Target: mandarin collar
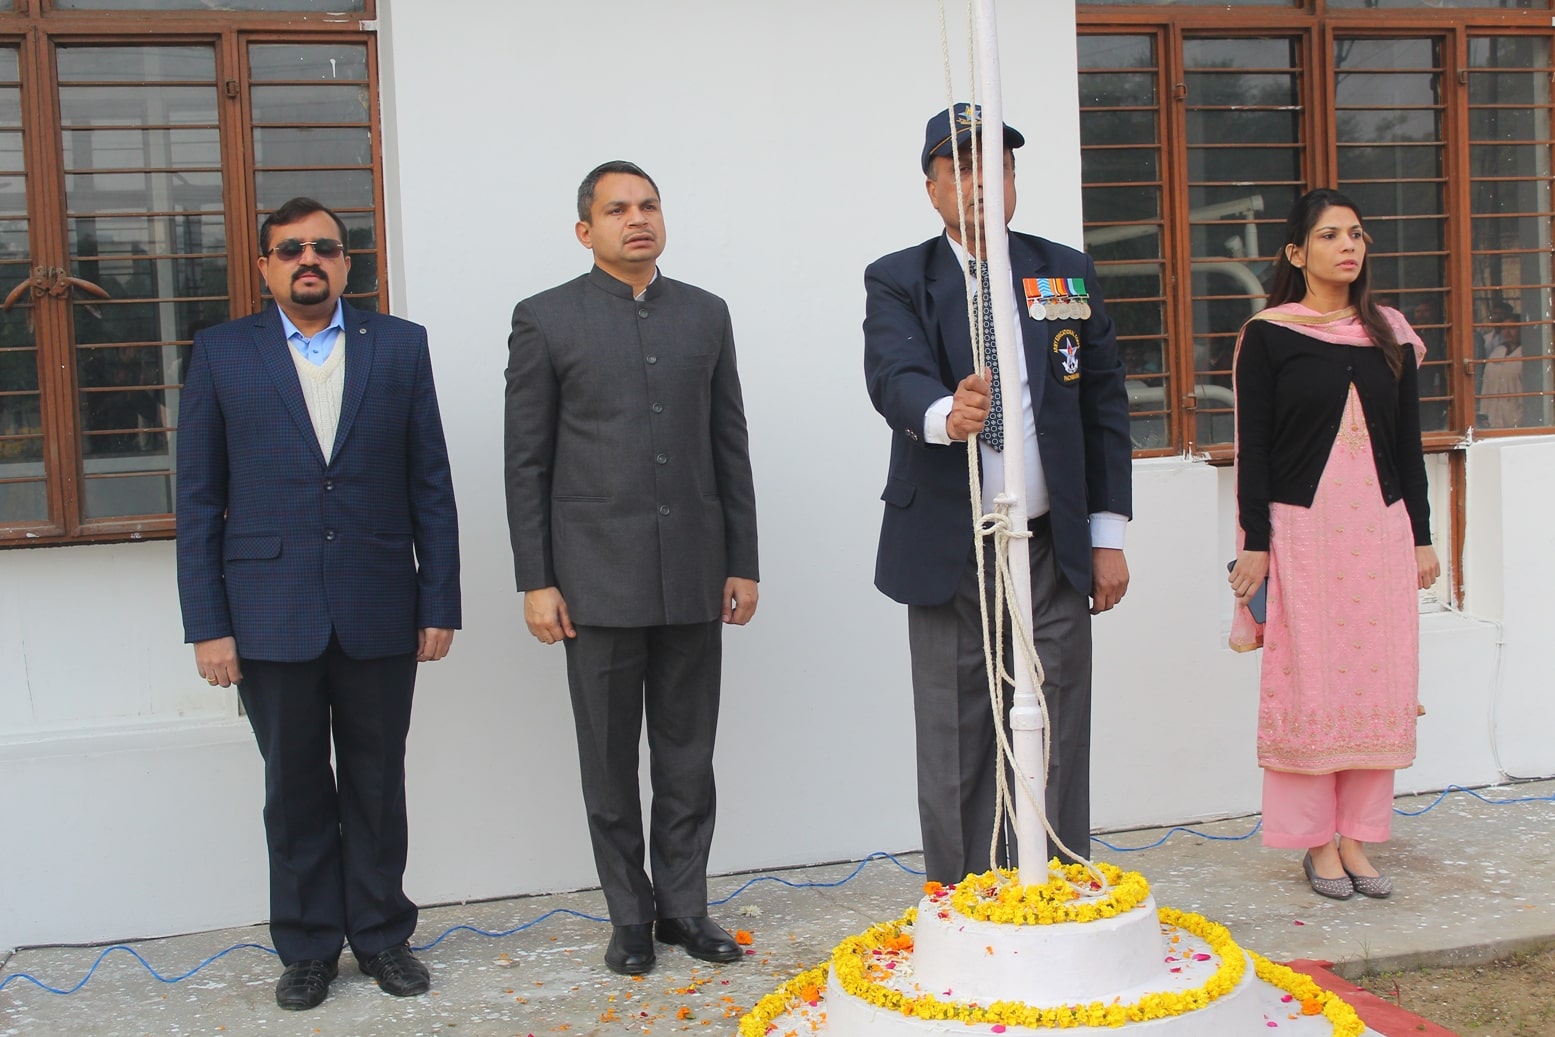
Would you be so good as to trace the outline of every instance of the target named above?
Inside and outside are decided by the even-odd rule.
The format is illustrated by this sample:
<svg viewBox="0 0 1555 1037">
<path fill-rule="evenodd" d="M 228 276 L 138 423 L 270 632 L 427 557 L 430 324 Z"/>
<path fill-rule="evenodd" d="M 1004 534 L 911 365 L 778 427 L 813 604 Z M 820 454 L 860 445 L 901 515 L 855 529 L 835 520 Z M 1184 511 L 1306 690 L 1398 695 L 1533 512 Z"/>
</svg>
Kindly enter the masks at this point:
<svg viewBox="0 0 1555 1037">
<path fill-rule="evenodd" d="M 631 301 L 636 301 L 636 295 L 631 286 L 606 272 L 596 264 L 591 269 L 588 276 L 592 284 L 611 295 Z M 656 267 L 654 279 L 644 291 L 643 301 L 653 300 L 660 291 L 663 279 L 660 271 Z"/>
</svg>

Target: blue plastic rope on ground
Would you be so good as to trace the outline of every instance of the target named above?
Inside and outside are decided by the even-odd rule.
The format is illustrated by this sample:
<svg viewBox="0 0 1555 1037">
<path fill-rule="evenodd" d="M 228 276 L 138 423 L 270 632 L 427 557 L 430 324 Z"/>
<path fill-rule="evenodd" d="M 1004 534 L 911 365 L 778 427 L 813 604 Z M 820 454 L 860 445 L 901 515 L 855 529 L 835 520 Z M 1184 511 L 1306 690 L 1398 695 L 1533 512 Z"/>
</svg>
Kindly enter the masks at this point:
<svg viewBox="0 0 1555 1037">
<path fill-rule="evenodd" d="M 105 947 L 79 982 L 69 988 L 56 988 L 27 973 L 15 973 L 0 979 L 0 993 L 14 982 L 25 981 L 48 993 L 65 996 L 75 994 L 88 983 L 104 960 L 113 952 L 122 951 L 134 957 L 154 979 L 165 984 L 174 984 L 190 978 L 222 958 L 241 950 L 252 949 L 275 955 L 274 949 L 258 943 L 241 943 L 218 952 L 184 973 L 172 976 L 163 976 L 133 947 L 121 944 Z M 710 908 L 726 904 L 754 886 L 764 882 L 773 882 L 792 889 L 837 888 L 856 878 L 869 863 L 878 860 L 889 860 L 905 873 L 922 876 L 925 871 L 911 867 L 889 852 L 876 852 L 864 857 L 849 874 L 835 881 L 794 881 L 771 875 L 758 876 L 747 881 L 727 896 L 709 903 Z M 556 908 L 524 924 L 500 931 L 488 931 L 464 924 L 453 925 L 431 942 L 412 948 L 420 952 L 434 948 L 454 933 L 463 931 L 489 938 L 504 938 L 526 930 L 558 914 L 606 924 L 608 919 L 564 908 Z M 1501 806 L 1541 802 L 1555 802 L 1555 794 L 1493 800 L 1470 788 L 1451 784 L 1420 810 L 1411 811 L 1394 808 L 1394 813 L 1406 817 L 1418 817 L 1437 807 L 1453 792 L 1464 793 L 1488 805 Z M 1093 840 L 1115 853 L 1139 852 L 1161 846 L 1174 835 L 1180 833 L 1215 841 L 1242 841 L 1250 838 L 1261 829 L 1261 819 L 1247 834 L 1234 836 L 1214 835 L 1190 827 L 1174 826 L 1153 843 L 1135 847 L 1120 847 L 1098 838 Z"/>
</svg>

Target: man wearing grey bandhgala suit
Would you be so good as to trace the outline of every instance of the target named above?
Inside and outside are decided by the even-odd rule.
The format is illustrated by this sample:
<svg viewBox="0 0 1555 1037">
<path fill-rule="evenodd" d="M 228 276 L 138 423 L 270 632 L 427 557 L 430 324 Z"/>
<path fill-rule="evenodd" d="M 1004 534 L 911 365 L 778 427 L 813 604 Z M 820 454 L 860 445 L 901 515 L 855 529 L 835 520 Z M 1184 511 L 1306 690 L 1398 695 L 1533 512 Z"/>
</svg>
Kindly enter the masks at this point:
<svg viewBox="0 0 1555 1037">
<path fill-rule="evenodd" d="M 707 917 L 706 868 L 716 812 L 712 761 L 719 699 L 722 623 L 745 625 L 756 610 L 758 570 L 754 492 L 730 317 L 722 299 L 657 272 L 666 237 L 658 190 L 646 173 L 628 162 L 611 162 L 594 169 L 579 188 L 577 235 L 596 263 L 587 274 L 518 303 L 513 315 L 506 395 L 505 471 L 510 534 L 527 627 L 543 644 L 564 643 L 591 841 L 613 928 L 604 962 L 616 973 L 642 974 L 655 965 L 654 935 L 704 960 L 728 963 L 742 953 L 728 934 Z M 653 791 L 648 849 L 653 878 L 645 874 L 637 747 L 646 715 Z"/>
</svg>

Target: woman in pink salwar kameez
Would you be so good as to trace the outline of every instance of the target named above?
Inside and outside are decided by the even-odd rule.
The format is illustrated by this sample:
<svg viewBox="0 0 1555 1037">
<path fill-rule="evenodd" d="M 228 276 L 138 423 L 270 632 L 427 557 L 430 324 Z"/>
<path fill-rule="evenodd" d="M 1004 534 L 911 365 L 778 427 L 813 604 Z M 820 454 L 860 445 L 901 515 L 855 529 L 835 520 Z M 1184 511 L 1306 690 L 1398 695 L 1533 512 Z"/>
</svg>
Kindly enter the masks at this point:
<svg viewBox="0 0 1555 1037">
<path fill-rule="evenodd" d="M 1238 601 L 1231 645 L 1242 650 L 1263 646 L 1257 748 L 1264 774 L 1262 839 L 1266 846 L 1307 850 L 1301 864 L 1314 892 L 1337 899 L 1388 896 L 1393 884 L 1369 861 L 1364 844 L 1386 841 L 1391 829 L 1393 772 L 1414 761 L 1418 684 L 1418 595 L 1439 577 L 1440 567 L 1431 542 L 1416 370 L 1425 348 L 1401 314 L 1370 299 L 1366 254 L 1369 241 L 1354 203 L 1337 192 L 1320 188 L 1300 198 L 1289 217 L 1267 308 L 1244 326 L 1235 358 L 1236 435 L 1239 554 L 1229 579 Z M 1258 624 L 1245 607 L 1267 576 L 1267 614 Z"/>
</svg>

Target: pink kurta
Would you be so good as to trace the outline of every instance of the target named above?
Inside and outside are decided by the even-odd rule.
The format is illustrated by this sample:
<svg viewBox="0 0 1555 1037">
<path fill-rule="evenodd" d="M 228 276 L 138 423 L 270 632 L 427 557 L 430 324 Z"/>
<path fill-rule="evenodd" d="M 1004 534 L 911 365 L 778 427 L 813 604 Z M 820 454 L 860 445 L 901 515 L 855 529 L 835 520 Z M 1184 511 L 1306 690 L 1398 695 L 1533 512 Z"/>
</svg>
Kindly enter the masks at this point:
<svg viewBox="0 0 1555 1037">
<path fill-rule="evenodd" d="M 1399 769 L 1411 764 L 1415 755 L 1418 676 L 1418 616 L 1417 567 L 1411 523 L 1403 500 L 1384 506 L 1361 404 L 1352 385 L 1342 423 L 1310 508 L 1272 502 L 1268 610 L 1264 629 L 1257 748 L 1260 767 L 1313 775 L 1352 768 Z"/>
</svg>

